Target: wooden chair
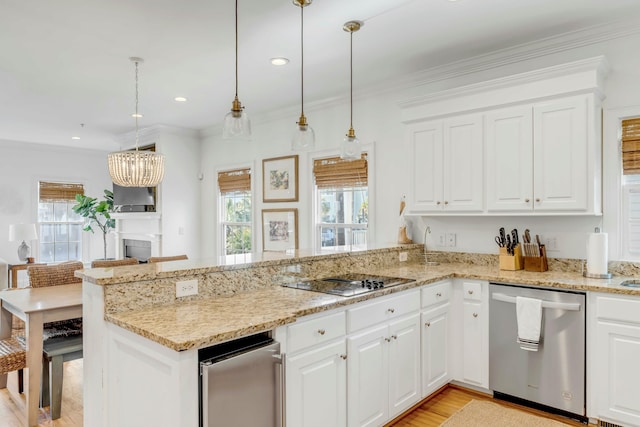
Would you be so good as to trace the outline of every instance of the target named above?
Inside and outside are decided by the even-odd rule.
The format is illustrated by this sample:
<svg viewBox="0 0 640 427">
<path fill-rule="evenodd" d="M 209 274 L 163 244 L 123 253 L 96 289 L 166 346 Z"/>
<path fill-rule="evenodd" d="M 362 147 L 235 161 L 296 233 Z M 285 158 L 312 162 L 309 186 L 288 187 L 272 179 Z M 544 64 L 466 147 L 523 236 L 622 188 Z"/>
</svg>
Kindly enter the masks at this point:
<svg viewBox="0 0 640 427">
<path fill-rule="evenodd" d="M 63 363 L 67 361 L 82 358 L 82 318 L 56 322 L 46 323 L 44 326 L 42 391 L 40 404 L 44 407 L 50 404 L 51 419 L 60 419 L 61 409 L 61 401 L 63 381 Z M 30 266 L 27 270 L 31 286 L 35 287 L 54 286 L 82 282 L 82 279 L 74 276 L 75 271 L 84 268 L 82 262 L 74 261 L 55 265 L 37 266 Z M 51 370 L 49 366 L 51 362 Z"/>
<path fill-rule="evenodd" d="M 91 262 L 91 268 L 104 268 L 120 266 L 131 265 L 135 265 L 139 264 L 139 260 L 136 258 L 126 258 L 119 260 L 95 260 Z"/>
<path fill-rule="evenodd" d="M 182 255 L 169 256 L 157 257 L 150 257 L 148 260 L 149 263 L 163 262 L 167 261 L 182 260 L 187 260 L 188 258 L 186 254 L 182 254 Z"/>
</svg>

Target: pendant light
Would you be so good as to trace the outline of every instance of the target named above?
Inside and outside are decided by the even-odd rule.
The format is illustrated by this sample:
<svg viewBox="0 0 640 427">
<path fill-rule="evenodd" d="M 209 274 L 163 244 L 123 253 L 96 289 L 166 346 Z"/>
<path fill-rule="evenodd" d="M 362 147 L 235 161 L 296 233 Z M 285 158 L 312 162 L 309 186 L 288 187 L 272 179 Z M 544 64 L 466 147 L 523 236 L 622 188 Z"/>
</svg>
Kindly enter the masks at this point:
<svg viewBox="0 0 640 427">
<path fill-rule="evenodd" d="M 248 117 L 238 98 L 238 0 L 236 0 L 235 5 L 235 97 L 232 103 L 231 111 L 225 116 L 223 126 L 223 139 L 242 140 L 251 140 L 251 125 Z"/>
<path fill-rule="evenodd" d="M 353 33 L 359 30 L 364 24 L 362 21 L 356 21 L 354 20 L 346 22 L 343 26 L 343 30 L 350 33 L 350 127 L 341 144 L 341 159 L 350 160 L 355 160 L 361 158 L 361 146 L 360 142 L 356 136 L 353 127 Z"/>
<path fill-rule="evenodd" d="M 292 140 L 292 150 L 308 150 L 314 148 L 315 144 L 315 134 L 312 128 L 310 127 L 304 114 L 304 26 L 303 9 L 311 4 L 313 0 L 293 0 L 293 4 L 300 7 L 301 13 L 301 114 L 296 126 Z"/>
<path fill-rule="evenodd" d="M 137 57 L 131 57 L 130 60 L 135 63 L 135 112 L 133 116 L 135 119 L 135 150 L 115 152 L 108 155 L 108 162 L 109 172 L 113 182 L 118 185 L 126 187 L 153 187 L 158 185 L 162 181 L 164 174 L 164 155 L 150 151 L 139 151 L 138 146 L 139 138 L 138 119 L 143 116 L 138 112 L 138 65 L 144 60 Z"/>
</svg>

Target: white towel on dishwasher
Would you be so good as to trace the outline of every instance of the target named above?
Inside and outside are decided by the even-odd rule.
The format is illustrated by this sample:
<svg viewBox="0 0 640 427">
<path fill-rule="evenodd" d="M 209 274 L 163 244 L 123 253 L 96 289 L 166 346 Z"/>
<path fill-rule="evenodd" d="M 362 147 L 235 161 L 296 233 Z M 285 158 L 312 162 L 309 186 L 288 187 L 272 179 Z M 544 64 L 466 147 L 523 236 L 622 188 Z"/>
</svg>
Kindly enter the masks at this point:
<svg viewBox="0 0 640 427">
<path fill-rule="evenodd" d="M 530 351 L 537 351 L 540 341 L 540 336 L 542 320 L 542 301 L 538 299 L 516 296 L 516 309 L 518 332 L 518 336 L 517 341 L 522 349 Z"/>
</svg>

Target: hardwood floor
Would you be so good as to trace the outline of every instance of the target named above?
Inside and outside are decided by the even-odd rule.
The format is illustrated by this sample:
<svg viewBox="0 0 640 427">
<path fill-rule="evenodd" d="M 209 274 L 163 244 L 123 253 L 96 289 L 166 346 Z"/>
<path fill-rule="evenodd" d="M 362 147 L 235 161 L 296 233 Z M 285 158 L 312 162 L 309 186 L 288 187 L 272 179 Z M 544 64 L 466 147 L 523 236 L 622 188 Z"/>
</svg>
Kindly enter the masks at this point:
<svg viewBox="0 0 640 427">
<path fill-rule="evenodd" d="M 38 425 L 49 427 L 83 427 L 82 382 L 82 358 L 64 363 L 64 377 L 62 399 L 62 413 L 60 418 L 56 420 L 51 420 L 48 406 L 40 411 Z M 25 395 L 18 393 L 17 373 L 13 372 L 8 375 L 7 389 L 0 389 L 0 426 L 5 427 L 22 427 L 26 424 L 25 415 Z"/>
<path fill-rule="evenodd" d="M 503 405 L 561 421 L 571 426 L 585 426 L 583 424 L 558 416 L 548 414 L 529 408 L 498 400 L 494 400 L 491 396 L 455 386 L 447 386 L 428 400 L 422 403 L 407 415 L 390 423 L 387 427 L 437 427 L 445 420 L 472 400 L 490 400 Z M 62 405 L 62 416 L 57 420 L 51 420 L 48 407 L 40 410 L 39 426 L 53 427 L 83 427 L 82 384 L 82 359 L 64 363 L 64 385 Z M 5 427 L 24 427 L 24 419 L 25 396 L 18 393 L 17 382 L 17 374 L 13 372 L 9 374 L 7 389 L 0 390 L 0 426 Z"/>
<path fill-rule="evenodd" d="M 450 385 L 443 389 L 428 400 L 422 403 L 407 415 L 388 424 L 387 427 L 437 427 L 448 418 L 472 400 L 489 400 L 507 407 L 513 408 L 562 422 L 570 426 L 586 426 L 584 424 L 565 418 L 500 400 L 495 400 L 489 395 Z"/>
</svg>

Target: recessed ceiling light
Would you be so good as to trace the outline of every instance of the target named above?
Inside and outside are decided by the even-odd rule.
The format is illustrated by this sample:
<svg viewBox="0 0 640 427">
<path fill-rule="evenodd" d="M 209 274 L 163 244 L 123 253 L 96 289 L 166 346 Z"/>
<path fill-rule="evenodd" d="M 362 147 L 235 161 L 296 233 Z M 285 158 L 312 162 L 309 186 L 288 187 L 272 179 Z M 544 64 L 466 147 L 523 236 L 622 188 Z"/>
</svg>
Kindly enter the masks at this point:
<svg viewBox="0 0 640 427">
<path fill-rule="evenodd" d="M 286 58 L 282 57 L 274 57 L 276 58 L 271 58 L 271 64 L 273 65 L 280 66 L 285 65 L 290 61 Z"/>
<path fill-rule="evenodd" d="M 136 118 L 142 118 L 143 116 L 142 114 L 138 113 L 133 113 L 132 112 L 131 117 Z"/>
<path fill-rule="evenodd" d="M 79 140 L 82 139 L 78 136 L 72 136 L 71 139 L 74 140 Z"/>
<path fill-rule="evenodd" d="M 185 97 L 176 97 L 173 99 L 177 102 L 186 102 L 187 100 L 187 98 Z"/>
</svg>

